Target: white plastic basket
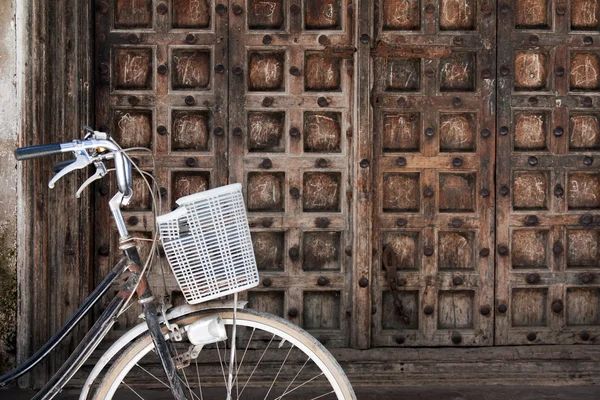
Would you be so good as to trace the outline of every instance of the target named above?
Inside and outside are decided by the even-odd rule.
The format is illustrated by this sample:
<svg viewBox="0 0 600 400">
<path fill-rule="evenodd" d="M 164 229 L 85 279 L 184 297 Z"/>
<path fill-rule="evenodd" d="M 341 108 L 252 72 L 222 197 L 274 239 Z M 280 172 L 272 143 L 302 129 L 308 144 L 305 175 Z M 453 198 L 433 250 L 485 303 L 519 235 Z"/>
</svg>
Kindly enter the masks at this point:
<svg viewBox="0 0 600 400">
<path fill-rule="evenodd" d="M 259 279 L 242 192 L 242 184 L 233 184 L 186 196 L 177 200 L 178 208 L 170 213 L 157 217 L 157 221 L 163 246 L 168 260 L 177 281 L 187 302 L 195 304 L 258 286 Z"/>
</svg>

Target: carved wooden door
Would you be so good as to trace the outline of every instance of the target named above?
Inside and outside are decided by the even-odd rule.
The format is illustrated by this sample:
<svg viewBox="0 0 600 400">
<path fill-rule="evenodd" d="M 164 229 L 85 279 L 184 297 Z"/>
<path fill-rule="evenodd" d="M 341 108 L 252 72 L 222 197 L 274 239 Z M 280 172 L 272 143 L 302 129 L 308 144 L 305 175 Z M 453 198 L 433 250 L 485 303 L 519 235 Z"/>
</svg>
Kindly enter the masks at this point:
<svg viewBox="0 0 600 400">
<path fill-rule="evenodd" d="M 116 0 L 96 3 L 96 126 L 114 136 L 124 148 L 138 146 L 150 148 L 157 161 L 153 164 L 149 153 L 134 152 L 133 156 L 140 168 L 154 174 L 160 186 L 161 213 L 170 211 L 179 197 L 212 187 L 224 185 L 228 180 L 227 135 L 228 78 L 226 73 L 228 56 L 227 2 L 186 0 L 176 0 L 169 2 L 145 0 Z M 112 226 L 107 201 L 116 189 L 105 184 L 98 186 L 96 197 L 98 227 L 95 238 L 98 254 L 97 277 L 102 278 L 121 255 Z M 134 198 L 123 214 L 131 232 L 142 239 L 151 237 L 153 222 L 150 196 L 140 175 L 134 172 Z M 159 264 L 150 276 L 151 283 L 159 295 L 164 284 L 160 271 Z M 166 271 L 167 290 L 175 302 L 182 300 L 174 280 Z M 133 306 L 124 325 L 136 323 L 139 312 Z M 149 242 L 140 242 L 142 257 L 148 252 Z M 164 258 L 161 266 L 168 270 Z"/>
<path fill-rule="evenodd" d="M 493 313 L 494 233 L 495 31 L 495 4 L 491 1 L 457 0 L 425 1 L 401 0 L 382 0 L 373 2 L 375 39 L 371 53 L 373 84 L 372 94 L 375 197 L 373 201 L 373 344 L 377 346 L 406 346 L 493 345 Z M 397 273 L 392 287 L 383 265 L 383 252 L 388 246 L 397 257 Z"/>
<path fill-rule="evenodd" d="M 352 19 L 347 0 L 317 0 L 293 1 L 233 0 L 230 9 L 230 39 L 229 172 L 230 182 L 240 182 L 244 185 L 254 246 L 261 278 L 261 286 L 246 294 L 251 307 L 265 310 L 299 324 L 329 346 L 347 346 L 350 340 L 349 329 L 351 298 L 350 280 L 352 271 L 351 189 L 352 130 L 354 125 Z"/>
<path fill-rule="evenodd" d="M 352 156 L 353 104 L 353 73 L 352 18 L 350 1 L 338 0 L 293 2 L 283 1 L 116 0 L 98 3 L 96 13 L 97 50 L 96 99 L 97 127 L 110 132 L 124 147 L 139 146 L 151 148 L 157 162 L 142 152 L 134 154 L 140 167 L 155 174 L 161 187 L 162 213 L 171 210 L 177 197 L 234 182 L 243 182 L 261 280 L 260 287 L 242 296 L 254 307 L 296 321 L 330 346 L 348 346 L 350 338 L 349 332 L 352 266 L 351 189 L 352 174 L 348 165 Z M 96 236 L 100 257 L 97 274 L 103 277 L 121 252 L 105 227 L 110 219 L 106 202 L 115 189 L 100 185 L 97 196 L 99 229 Z M 153 224 L 150 199 L 140 176 L 135 175 L 136 196 L 124 214 L 131 232 L 148 239 Z M 176 284 L 167 271 L 167 290 L 176 303 L 181 300 Z M 158 265 L 150 278 L 157 291 L 164 285 Z M 137 310 L 130 311 L 131 322 L 135 321 Z"/>
<path fill-rule="evenodd" d="M 600 123 L 598 111 L 600 90 L 599 3 L 595 0 L 554 1 L 550 0 L 499 2 L 498 65 L 498 185 L 496 305 L 497 309 L 496 344 L 594 343 L 600 331 L 600 277 L 597 273 L 600 262 L 600 174 L 598 168 L 598 153 L 600 149 Z"/>
<path fill-rule="evenodd" d="M 170 210 L 179 196 L 232 182 L 243 182 L 261 280 L 260 286 L 244 295 L 252 307 L 275 313 L 303 326 L 330 347 L 427 346 L 593 342 L 599 330 L 600 275 L 596 277 L 600 254 L 600 174 L 594 160 L 600 150 L 600 114 L 595 111 L 600 90 L 599 7 L 595 0 L 500 0 L 359 0 L 109 0 L 96 2 L 96 126 L 113 134 L 125 146 L 150 147 L 157 161 L 140 151 L 134 155 L 140 168 L 154 173 L 161 187 L 162 213 Z M 115 188 L 99 185 L 96 196 L 98 229 L 95 240 L 99 258 L 96 275 L 103 277 L 120 253 L 105 228 L 110 220 L 106 202 Z M 148 239 L 152 223 L 151 205 L 139 175 L 135 177 L 137 196 L 124 214 L 132 232 Z M 182 300 L 168 272 L 166 286 L 175 303 Z M 397 258 L 396 272 L 383 266 L 385 250 Z M 150 278 L 157 291 L 163 286 L 159 265 Z M 132 309 L 128 315 L 133 323 L 138 313 Z"/>
</svg>

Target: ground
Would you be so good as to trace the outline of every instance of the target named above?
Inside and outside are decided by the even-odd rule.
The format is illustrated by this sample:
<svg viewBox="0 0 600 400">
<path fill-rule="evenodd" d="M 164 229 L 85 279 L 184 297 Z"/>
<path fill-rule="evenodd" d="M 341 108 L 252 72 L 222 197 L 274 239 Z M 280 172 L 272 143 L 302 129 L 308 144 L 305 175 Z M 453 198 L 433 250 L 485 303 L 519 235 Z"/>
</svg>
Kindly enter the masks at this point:
<svg viewBox="0 0 600 400">
<path fill-rule="evenodd" d="M 600 400 L 600 387 L 519 387 L 497 386 L 479 386 L 477 387 L 412 387 L 390 388 L 361 388 L 356 391 L 358 400 L 497 400 Z M 7 389 L 9 390 L 0 390 L 0 399 L 21 400 L 26 400 L 31 398 L 34 392 L 26 390 Z M 152 391 L 147 393 L 140 392 L 146 400 L 166 400 L 171 397 L 166 392 Z M 62 400 L 77 400 L 77 391 L 67 391 L 55 399 Z M 126 399 L 137 399 L 138 397 L 131 396 Z"/>
</svg>

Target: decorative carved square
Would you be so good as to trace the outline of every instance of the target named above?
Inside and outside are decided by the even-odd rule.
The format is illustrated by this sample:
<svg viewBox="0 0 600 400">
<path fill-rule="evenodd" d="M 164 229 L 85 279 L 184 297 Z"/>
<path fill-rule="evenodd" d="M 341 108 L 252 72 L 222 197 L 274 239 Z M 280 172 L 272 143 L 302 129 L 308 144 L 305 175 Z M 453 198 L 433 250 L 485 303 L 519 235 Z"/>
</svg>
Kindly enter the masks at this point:
<svg viewBox="0 0 600 400">
<path fill-rule="evenodd" d="M 303 251 L 302 249 L 303 259 L 302 268 L 306 271 L 329 271 L 340 270 L 341 265 L 340 263 L 341 259 L 340 254 L 341 236 L 341 232 L 305 232 L 303 235 Z"/>
<path fill-rule="evenodd" d="M 284 136 L 285 112 L 267 112 L 257 111 L 255 112 L 249 112 L 247 125 L 248 135 L 248 139 L 247 143 L 249 152 L 281 152 L 285 151 Z"/>
<path fill-rule="evenodd" d="M 174 151 L 204 151 L 208 150 L 209 136 L 209 126 L 210 116 L 209 111 L 201 110 L 188 111 L 186 110 L 172 110 L 172 117 L 171 140 L 171 149 Z"/>
<path fill-rule="evenodd" d="M 285 174 L 282 172 L 249 172 L 247 180 L 247 202 L 249 211 L 271 211 L 275 212 L 284 211 L 285 201 L 284 187 L 285 179 Z"/>
<path fill-rule="evenodd" d="M 420 177 L 419 173 L 385 173 L 383 176 L 383 185 L 382 189 L 383 203 L 383 212 L 417 212 L 420 208 Z"/>
<path fill-rule="evenodd" d="M 340 211 L 341 173 L 333 172 L 308 172 L 304 173 L 303 194 L 303 210 L 306 212 L 335 212 Z"/>
<path fill-rule="evenodd" d="M 513 268 L 547 268 L 548 231 L 542 230 L 535 230 L 528 229 L 524 230 L 514 230 L 512 233 L 512 246 L 511 259 Z"/>
<path fill-rule="evenodd" d="M 476 176 L 474 173 L 439 173 L 439 208 L 440 212 L 471 212 L 475 211 L 475 198 Z"/>
</svg>

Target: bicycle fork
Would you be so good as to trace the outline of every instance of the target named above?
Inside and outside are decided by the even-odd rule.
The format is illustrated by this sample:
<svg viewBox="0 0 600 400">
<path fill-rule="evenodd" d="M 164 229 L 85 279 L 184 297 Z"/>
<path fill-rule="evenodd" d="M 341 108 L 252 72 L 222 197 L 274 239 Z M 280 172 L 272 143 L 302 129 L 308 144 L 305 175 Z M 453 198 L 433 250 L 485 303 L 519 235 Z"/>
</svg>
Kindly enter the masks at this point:
<svg viewBox="0 0 600 400">
<path fill-rule="evenodd" d="M 139 265 L 139 254 L 135 245 L 131 243 L 131 247 L 127 247 L 127 244 L 122 244 L 123 251 L 130 259 L 134 261 L 135 265 L 129 267 L 132 281 L 138 282 L 136 292 L 138 296 L 138 302 L 142 305 L 146 323 L 153 342 L 167 378 L 172 394 L 176 400 L 187 400 L 183 388 L 181 380 L 178 375 L 176 366 L 168 347 L 162 331 L 158 317 L 156 301 Z"/>
</svg>

